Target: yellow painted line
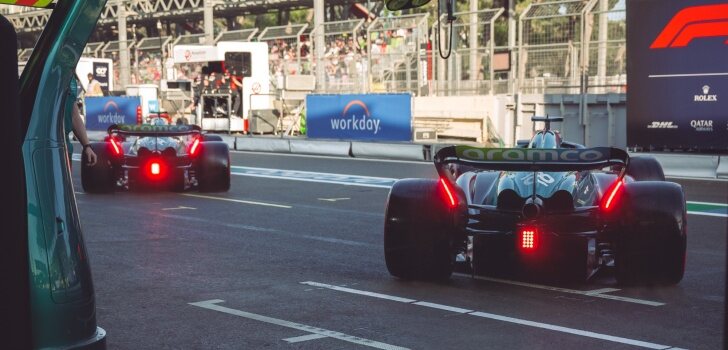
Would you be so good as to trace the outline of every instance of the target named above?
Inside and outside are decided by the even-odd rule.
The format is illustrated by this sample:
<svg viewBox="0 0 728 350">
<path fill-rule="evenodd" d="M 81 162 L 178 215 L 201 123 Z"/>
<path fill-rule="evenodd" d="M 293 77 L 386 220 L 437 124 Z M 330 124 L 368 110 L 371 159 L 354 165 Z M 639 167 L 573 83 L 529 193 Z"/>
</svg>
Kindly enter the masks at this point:
<svg viewBox="0 0 728 350">
<path fill-rule="evenodd" d="M 193 194 L 180 194 L 184 196 L 200 198 L 216 200 L 232 202 L 246 204 L 264 206 L 279 208 L 290 209 L 293 207 L 291 206 L 283 205 L 268 203 L 252 201 L 241 200 L 228 198 L 201 195 Z"/>
</svg>

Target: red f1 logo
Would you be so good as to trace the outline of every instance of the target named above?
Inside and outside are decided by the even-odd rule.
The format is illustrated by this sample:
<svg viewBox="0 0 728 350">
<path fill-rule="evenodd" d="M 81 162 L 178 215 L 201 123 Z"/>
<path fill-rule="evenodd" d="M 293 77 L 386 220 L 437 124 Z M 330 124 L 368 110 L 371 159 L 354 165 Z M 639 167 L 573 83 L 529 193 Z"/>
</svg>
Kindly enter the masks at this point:
<svg viewBox="0 0 728 350">
<path fill-rule="evenodd" d="M 686 47 L 693 39 L 712 37 L 728 36 L 728 4 L 723 4 L 689 7 L 682 10 L 675 15 L 655 40 L 649 48 L 653 49 L 671 48 Z"/>
</svg>

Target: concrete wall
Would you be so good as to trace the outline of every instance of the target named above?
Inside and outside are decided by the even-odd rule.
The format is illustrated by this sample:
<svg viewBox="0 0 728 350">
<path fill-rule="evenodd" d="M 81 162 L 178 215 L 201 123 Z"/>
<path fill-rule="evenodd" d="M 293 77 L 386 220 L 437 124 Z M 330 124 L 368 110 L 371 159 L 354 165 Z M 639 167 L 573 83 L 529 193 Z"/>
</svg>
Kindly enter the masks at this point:
<svg viewBox="0 0 728 350">
<path fill-rule="evenodd" d="M 587 96 L 586 118 L 580 118 L 581 95 L 550 95 L 536 94 L 531 95 L 462 96 L 430 97 L 414 97 L 413 108 L 414 125 L 415 130 L 422 129 L 436 130 L 440 138 L 461 139 L 484 143 L 490 139 L 498 138 L 507 146 L 513 146 L 516 140 L 529 138 L 533 135 L 534 127 L 530 119 L 534 115 L 564 116 L 564 122 L 553 125 L 566 139 L 590 146 L 607 146 L 626 147 L 626 94 L 591 94 Z"/>
</svg>

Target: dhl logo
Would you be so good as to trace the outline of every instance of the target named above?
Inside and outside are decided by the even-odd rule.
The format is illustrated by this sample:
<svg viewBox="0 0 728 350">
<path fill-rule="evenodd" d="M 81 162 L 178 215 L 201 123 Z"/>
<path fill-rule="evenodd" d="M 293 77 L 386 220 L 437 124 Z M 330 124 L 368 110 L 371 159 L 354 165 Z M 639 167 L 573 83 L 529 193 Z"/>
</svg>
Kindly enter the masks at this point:
<svg viewBox="0 0 728 350">
<path fill-rule="evenodd" d="M 728 4 L 719 4 L 715 5 L 707 5 L 684 8 L 673 17 L 655 40 L 649 48 L 653 49 L 676 48 L 686 47 L 695 39 L 728 36 Z"/>
</svg>

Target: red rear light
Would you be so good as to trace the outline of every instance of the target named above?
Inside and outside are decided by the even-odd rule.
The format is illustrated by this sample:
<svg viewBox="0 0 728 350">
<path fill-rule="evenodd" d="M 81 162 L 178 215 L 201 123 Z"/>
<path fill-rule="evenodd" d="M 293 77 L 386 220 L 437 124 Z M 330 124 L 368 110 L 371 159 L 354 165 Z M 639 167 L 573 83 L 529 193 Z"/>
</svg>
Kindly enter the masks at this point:
<svg viewBox="0 0 728 350">
<path fill-rule="evenodd" d="M 606 211 L 613 210 L 611 209 L 615 208 L 623 191 L 624 184 L 622 180 L 620 179 L 612 185 L 608 191 L 606 191 L 604 196 L 602 200 L 602 209 Z"/>
<path fill-rule="evenodd" d="M 196 156 L 199 150 L 200 142 L 200 137 L 196 137 L 198 138 L 195 138 L 190 147 L 189 154 L 192 156 Z"/>
<path fill-rule="evenodd" d="M 444 178 L 440 178 L 440 182 L 445 193 L 446 199 L 451 207 L 456 207 L 457 205 L 456 199 L 455 199 L 453 191 L 450 188 L 450 186 Z"/>
<path fill-rule="evenodd" d="M 537 248 L 538 242 L 538 230 L 534 228 L 522 228 L 519 232 L 519 247 L 525 250 L 533 250 Z"/>
<path fill-rule="evenodd" d="M 109 139 L 113 151 L 116 156 L 121 156 L 123 152 L 123 148 L 122 147 L 117 140 L 112 137 Z"/>
<path fill-rule="evenodd" d="M 160 168 L 160 164 L 157 162 L 152 162 L 150 165 L 150 173 L 153 175 L 159 175 L 161 172 Z"/>
</svg>

